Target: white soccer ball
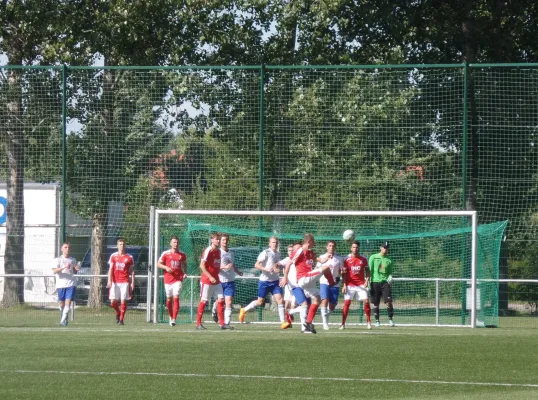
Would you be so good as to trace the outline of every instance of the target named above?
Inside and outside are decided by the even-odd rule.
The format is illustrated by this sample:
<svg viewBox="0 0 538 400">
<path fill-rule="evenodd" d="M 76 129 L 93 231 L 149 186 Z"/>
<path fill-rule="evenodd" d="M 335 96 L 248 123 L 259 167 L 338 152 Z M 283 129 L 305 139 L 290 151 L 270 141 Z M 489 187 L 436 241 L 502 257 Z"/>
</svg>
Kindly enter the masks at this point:
<svg viewBox="0 0 538 400">
<path fill-rule="evenodd" d="M 354 239 L 355 238 L 355 234 L 353 230 L 348 229 L 343 232 L 343 239 L 346 241 L 350 241 Z"/>
</svg>

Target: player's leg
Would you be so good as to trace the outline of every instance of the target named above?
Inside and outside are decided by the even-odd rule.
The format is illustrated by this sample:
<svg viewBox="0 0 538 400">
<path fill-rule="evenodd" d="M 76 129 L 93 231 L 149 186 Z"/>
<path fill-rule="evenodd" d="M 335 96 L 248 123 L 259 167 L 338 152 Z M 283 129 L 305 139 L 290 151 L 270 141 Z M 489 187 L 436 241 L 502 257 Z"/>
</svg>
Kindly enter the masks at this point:
<svg viewBox="0 0 538 400">
<path fill-rule="evenodd" d="M 383 298 L 387 308 L 387 312 L 389 320 L 389 325 L 391 326 L 395 326 L 393 319 L 393 301 L 391 293 L 391 288 L 389 284 L 385 282 L 382 286 L 382 292 Z"/>
<path fill-rule="evenodd" d="M 305 326 L 309 303 L 308 302 L 303 289 L 299 287 L 294 287 L 292 291 L 298 305 L 298 309 L 300 317 L 301 325 L 301 331 L 306 332 Z M 308 333 L 312 333 L 309 330 Z M 294 310 L 290 310 L 290 312 L 292 311 Z"/>
<path fill-rule="evenodd" d="M 374 310 L 374 315 L 376 323 L 376 327 L 380 327 L 380 313 L 379 308 L 381 297 L 381 285 L 378 283 L 372 283 L 373 300 Z"/>
<path fill-rule="evenodd" d="M 367 329 L 371 329 L 371 311 L 368 292 L 367 288 L 359 287 L 358 296 L 358 300 L 363 302 L 364 313 L 365 313 L 367 320 Z"/>
<path fill-rule="evenodd" d="M 329 285 L 325 284 L 320 284 L 320 295 L 321 301 L 320 308 L 322 320 L 323 327 L 324 331 L 329 329 L 328 322 L 328 315 L 329 293 Z"/>
<path fill-rule="evenodd" d="M 210 289 L 211 285 L 200 282 L 200 301 L 197 312 L 197 317 L 196 326 L 198 330 L 204 330 L 207 329 L 203 326 L 202 321 L 203 314 L 207 303 L 213 293 Z"/>
<path fill-rule="evenodd" d="M 258 298 L 250 303 L 245 307 L 240 309 L 239 320 L 242 324 L 244 322 L 245 316 L 247 312 L 254 309 L 259 306 L 263 306 L 265 297 L 269 291 L 268 282 L 264 281 L 258 281 Z"/>
<path fill-rule="evenodd" d="M 217 297 L 217 306 L 218 322 L 220 327 L 223 328 L 224 325 L 225 327 L 224 316 L 224 312 L 225 304 L 223 290 L 222 286 L 219 282 L 219 284 L 212 285 L 213 294 Z"/>
<path fill-rule="evenodd" d="M 234 281 L 223 284 L 223 292 L 225 300 L 224 321 L 225 325 L 229 325 L 231 321 L 232 310 L 233 304 L 233 299 L 235 295 L 235 283 Z"/>
<path fill-rule="evenodd" d="M 349 312 L 351 304 L 351 302 L 355 296 L 355 292 L 352 286 L 346 286 L 346 290 L 344 294 L 344 305 L 342 311 L 342 321 L 341 325 L 339 329 L 341 330 L 345 329 L 345 326 Z"/>
<path fill-rule="evenodd" d="M 121 297 L 121 293 L 119 288 L 117 284 L 116 283 L 112 283 L 110 288 L 109 289 L 109 299 L 111 303 L 111 307 L 115 310 L 116 314 L 116 323 L 119 324 L 120 320 L 120 308 L 118 304 L 118 300 L 119 301 Z"/>
<path fill-rule="evenodd" d="M 173 289 L 172 284 L 168 284 L 164 284 L 166 299 L 166 307 L 169 315 L 169 319 L 170 325 L 173 318 Z"/>
<path fill-rule="evenodd" d="M 284 289 L 284 303 L 285 317 L 287 321 L 290 325 L 289 326 L 291 329 L 291 325 L 293 321 L 293 317 L 291 316 L 289 312 L 292 306 L 291 301 L 292 298 L 291 289 L 287 284 Z"/>
<path fill-rule="evenodd" d="M 60 322 L 63 326 L 63 318 L 65 305 L 66 293 L 66 288 L 59 288 L 58 290 L 57 288 L 59 306 L 60 312 Z"/>
<path fill-rule="evenodd" d="M 173 327 L 176 323 L 177 316 L 179 312 L 180 306 L 180 295 L 182 288 L 182 282 L 177 282 L 173 283 L 172 292 L 173 299 L 171 324 Z"/>
<path fill-rule="evenodd" d="M 119 324 L 122 325 L 124 324 L 124 320 L 127 309 L 127 304 L 128 298 L 129 300 L 131 296 L 130 291 L 130 284 L 128 283 L 120 283 L 118 285 L 120 289 L 120 320 Z"/>
</svg>

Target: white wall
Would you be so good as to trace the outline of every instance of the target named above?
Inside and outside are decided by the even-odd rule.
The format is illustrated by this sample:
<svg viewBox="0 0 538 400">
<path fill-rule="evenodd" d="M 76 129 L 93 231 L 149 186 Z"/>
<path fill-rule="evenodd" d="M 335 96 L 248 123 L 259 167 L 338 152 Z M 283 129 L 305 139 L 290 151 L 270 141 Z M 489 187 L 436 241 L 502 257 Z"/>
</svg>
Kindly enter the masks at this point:
<svg viewBox="0 0 538 400">
<path fill-rule="evenodd" d="M 40 275 L 51 272 L 52 261 L 56 256 L 59 245 L 59 230 L 57 226 L 59 222 L 59 187 L 53 184 L 26 183 L 24 189 L 25 223 L 25 252 L 24 256 L 25 274 Z M 25 302 L 48 302 L 55 301 L 54 292 L 54 278 L 25 278 Z M 5 240 L 6 229 L 5 224 L 0 226 L 0 274 L 5 273 L 4 262 Z M 1 184 L 0 189 L 0 196 L 7 197 L 5 184 Z M 0 300 L 3 294 L 3 281 L 0 277 Z"/>
</svg>

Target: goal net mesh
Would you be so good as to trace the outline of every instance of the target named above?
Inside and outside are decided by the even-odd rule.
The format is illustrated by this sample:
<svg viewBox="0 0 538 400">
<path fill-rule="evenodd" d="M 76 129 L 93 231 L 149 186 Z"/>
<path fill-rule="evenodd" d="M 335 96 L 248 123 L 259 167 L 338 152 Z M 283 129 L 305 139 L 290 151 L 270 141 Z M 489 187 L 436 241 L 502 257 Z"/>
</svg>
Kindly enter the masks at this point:
<svg viewBox="0 0 538 400">
<path fill-rule="evenodd" d="M 209 243 L 210 234 L 216 232 L 230 235 L 229 245 L 235 264 L 244 276 L 236 276 L 236 290 L 232 322 L 237 322 L 238 309 L 257 298 L 259 272 L 254 267 L 259 253 L 268 246 L 270 236 L 278 237 L 281 257 L 286 258 L 288 245 L 301 240 L 304 233 L 313 233 L 317 242 L 313 250 L 318 255 L 325 253 L 328 239 L 336 241 L 338 254 L 345 257 L 350 251 L 350 244 L 342 239 L 342 232 L 347 229 L 353 230 L 360 245 L 362 255 L 368 257 L 377 252 L 384 241 L 390 241 L 389 255 L 394 264 L 392 292 L 394 300 L 395 320 L 399 324 L 422 325 L 470 325 L 471 289 L 471 247 L 472 229 L 469 217 L 379 216 L 260 216 L 188 215 L 160 214 L 159 221 L 158 244 L 156 250 L 159 256 L 167 247 L 172 235 L 180 237 L 180 249 L 187 254 L 189 278 L 183 283 L 180 314 L 177 322 L 189 323 L 195 320 L 199 297 L 200 256 Z M 478 226 L 477 234 L 477 326 L 498 326 L 498 282 L 500 245 L 506 225 L 505 221 Z M 246 322 L 279 322 L 275 301 L 268 295 L 265 300 L 265 305 L 247 314 Z M 168 317 L 162 279 L 158 279 L 158 313 L 160 322 L 168 322 Z M 353 302 L 347 324 L 365 322 L 361 305 Z M 340 323 L 344 295 L 340 295 L 336 309 L 329 317 L 329 323 Z M 382 323 L 387 321 L 386 310 L 382 302 L 380 307 Z M 207 309 L 204 320 L 211 320 L 211 310 Z M 321 321 L 319 315 L 315 322 Z"/>
</svg>

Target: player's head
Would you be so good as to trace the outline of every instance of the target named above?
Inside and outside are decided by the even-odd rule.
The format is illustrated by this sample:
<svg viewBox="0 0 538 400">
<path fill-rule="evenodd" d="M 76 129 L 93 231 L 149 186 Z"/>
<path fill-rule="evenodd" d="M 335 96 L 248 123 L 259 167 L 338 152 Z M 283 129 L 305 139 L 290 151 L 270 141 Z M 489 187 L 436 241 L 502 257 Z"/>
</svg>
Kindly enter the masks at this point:
<svg viewBox="0 0 538 400">
<path fill-rule="evenodd" d="M 279 241 L 277 237 L 275 236 L 271 236 L 269 240 L 269 246 L 271 250 L 276 251 L 278 247 Z"/>
<path fill-rule="evenodd" d="M 172 236 L 170 240 L 170 245 L 171 249 L 176 250 L 178 249 L 179 243 L 179 238 L 176 236 Z"/>
<path fill-rule="evenodd" d="M 118 238 L 117 241 L 117 248 L 120 253 L 123 253 L 125 248 L 125 239 L 123 238 Z"/>
<path fill-rule="evenodd" d="M 68 257 L 70 252 L 70 244 L 68 242 L 64 242 L 61 247 L 61 251 L 63 256 L 66 257 Z"/>
<path fill-rule="evenodd" d="M 360 244 L 357 240 L 353 240 L 351 244 L 351 248 L 350 250 L 352 255 L 357 256 L 360 254 Z"/>
<path fill-rule="evenodd" d="M 382 255 L 385 255 L 388 251 L 389 247 L 389 243 L 390 242 L 386 241 L 385 242 L 384 241 L 380 247 L 380 251 Z"/>
<path fill-rule="evenodd" d="M 314 247 L 315 246 L 315 242 L 314 235 L 310 233 L 305 233 L 303 236 L 303 245 L 305 245 L 310 249 Z"/>
<path fill-rule="evenodd" d="M 336 242 L 333 240 L 328 240 L 326 248 L 328 253 L 330 254 L 334 254 L 336 247 Z"/>
<path fill-rule="evenodd" d="M 290 258 L 292 254 L 294 249 L 294 245 L 293 244 L 289 244 L 291 245 L 288 245 L 287 249 L 287 253 Z"/>
<path fill-rule="evenodd" d="M 219 233 L 212 233 L 210 237 L 211 241 L 211 245 L 214 247 L 218 247 L 220 243 L 220 237 Z"/>
<path fill-rule="evenodd" d="M 229 235 L 225 233 L 224 233 L 220 235 L 220 245 L 221 247 L 226 249 L 228 246 L 229 239 Z"/>
</svg>

